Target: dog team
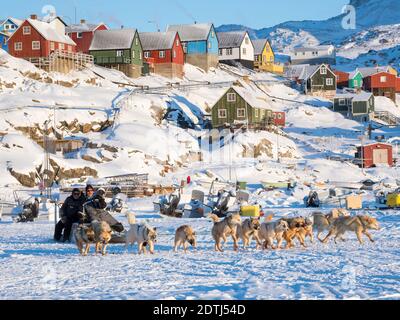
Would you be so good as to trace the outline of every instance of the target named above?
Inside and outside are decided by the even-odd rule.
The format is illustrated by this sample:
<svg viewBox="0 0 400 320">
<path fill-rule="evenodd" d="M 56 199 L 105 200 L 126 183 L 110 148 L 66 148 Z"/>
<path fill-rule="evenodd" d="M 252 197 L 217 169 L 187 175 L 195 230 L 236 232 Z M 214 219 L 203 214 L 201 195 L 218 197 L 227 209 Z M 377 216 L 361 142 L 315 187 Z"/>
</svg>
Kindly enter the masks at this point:
<svg viewBox="0 0 400 320">
<path fill-rule="evenodd" d="M 336 209 L 327 214 L 316 212 L 308 218 L 300 217 L 273 219 L 273 215 L 268 215 L 263 223 L 257 218 L 250 218 L 243 221 L 239 213 L 230 214 L 222 220 L 216 215 L 209 215 L 213 222 L 211 234 L 215 243 L 215 251 L 223 253 L 223 245 L 227 242 L 228 238 L 232 238 L 234 251 L 239 251 L 239 243 L 241 239 L 244 248 L 250 247 L 252 239 L 256 240 L 256 249 L 289 249 L 295 247 L 295 239 L 302 247 L 306 248 L 306 240 L 310 237 L 310 242 L 314 244 L 314 231 L 317 231 L 317 239 L 326 244 L 333 235 L 336 244 L 338 240 L 346 241 L 343 237 L 346 232 L 355 232 L 359 242 L 363 244 L 362 234 L 366 236 L 370 241 L 375 242 L 368 230 L 380 230 L 377 219 L 364 215 L 350 216 L 346 210 Z M 112 230 L 106 222 L 93 221 L 90 225 L 80 225 L 75 232 L 75 239 L 80 253 L 86 256 L 89 252 L 91 243 L 95 244 L 96 252 L 105 255 L 107 246 L 111 240 Z M 126 250 L 137 242 L 139 254 L 146 254 L 148 248 L 150 253 L 154 255 L 154 249 L 157 238 L 157 229 L 146 224 L 138 224 L 133 214 L 127 214 L 130 228 L 126 235 Z M 191 226 L 185 225 L 176 229 L 174 244 L 174 249 L 176 253 L 181 246 L 186 254 L 189 246 L 196 248 L 197 244 L 195 232 Z M 321 239 L 321 233 L 325 231 L 329 232 L 325 238 Z M 282 247 L 285 240 L 286 246 Z"/>
</svg>

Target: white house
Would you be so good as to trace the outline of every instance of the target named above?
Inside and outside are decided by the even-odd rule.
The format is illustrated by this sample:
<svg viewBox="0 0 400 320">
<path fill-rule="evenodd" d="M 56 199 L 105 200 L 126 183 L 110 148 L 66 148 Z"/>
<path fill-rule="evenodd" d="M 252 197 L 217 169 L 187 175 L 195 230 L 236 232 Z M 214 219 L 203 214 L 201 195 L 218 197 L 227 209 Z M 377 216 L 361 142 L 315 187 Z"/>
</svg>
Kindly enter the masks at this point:
<svg viewBox="0 0 400 320">
<path fill-rule="evenodd" d="M 291 54 L 291 62 L 293 65 L 304 64 L 316 65 L 325 64 L 336 65 L 336 48 L 332 45 L 321 45 L 323 46 L 305 47 L 300 47 L 294 48 Z"/>
<path fill-rule="evenodd" d="M 254 69 L 254 46 L 247 31 L 240 31 L 236 32 L 223 32 L 217 33 L 217 37 L 219 42 L 219 62 L 222 63 L 235 66 L 239 64 L 245 67 L 250 69 Z"/>
</svg>

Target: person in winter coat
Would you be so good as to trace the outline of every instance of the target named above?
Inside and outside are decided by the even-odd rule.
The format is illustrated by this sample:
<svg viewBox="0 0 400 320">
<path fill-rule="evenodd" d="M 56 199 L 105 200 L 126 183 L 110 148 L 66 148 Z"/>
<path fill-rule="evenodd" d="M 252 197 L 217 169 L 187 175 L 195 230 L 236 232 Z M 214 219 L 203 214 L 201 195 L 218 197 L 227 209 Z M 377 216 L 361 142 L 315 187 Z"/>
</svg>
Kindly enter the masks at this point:
<svg viewBox="0 0 400 320">
<path fill-rule="evenodd" d="M 87 199 L 87 201 L 84 205 L 85 218 L 85 222 L 89 223 L 96 220 L 99 221 L 103 221 L 107 222 L 114 231 L 119 232 L 123 232 L 124 228 L 122 224 L 115 219 L 110 213 L 105 210 L 107 206 L 105 199 L 105 195 L 106 191 L 102 188 L 98 189 L 97 192 L 93 193 L 94 189 L 89 185 L 86 191 L 88 196 L 91 194 L 93 194 L 91 198 Z"/>
<path fill-rule="evenodd" d="M 62 242 L 70 241 L 70 236 L 73 223 L 79 223 L 83 221 L 83 206 L 86 201 L 85 195 L 78 189 L 74 189 L 71 196 L 68 197 L 63 204 L 60 211 L 61 220 L 56 224 L 54 236 L 55 241 L 64 241 Z"/>
</svg>

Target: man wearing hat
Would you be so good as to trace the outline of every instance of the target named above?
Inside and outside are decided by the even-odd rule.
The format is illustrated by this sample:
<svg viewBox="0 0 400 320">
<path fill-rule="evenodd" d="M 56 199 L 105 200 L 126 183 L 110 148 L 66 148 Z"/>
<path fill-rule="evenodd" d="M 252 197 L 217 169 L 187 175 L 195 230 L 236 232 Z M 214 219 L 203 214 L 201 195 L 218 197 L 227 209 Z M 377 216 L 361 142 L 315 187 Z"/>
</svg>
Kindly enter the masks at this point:
<svg viewBox="0 0 400 320">
<path fill-rule="evenodd" d="M 60 212 L 61 220 L 57 224 L 55 228 L 54 239 L 56 241 L 64 241 L 62 242 L 70 241 L 70 236 L 73 223 L 78 223 L 83 218 L 82 214 L 83 210 L 83 205 L 86 201 L 86 197 L 79 189 L 75 188 L 72 192 L 72 195 L 67 198 L 61 207 Z"/>
</svg>

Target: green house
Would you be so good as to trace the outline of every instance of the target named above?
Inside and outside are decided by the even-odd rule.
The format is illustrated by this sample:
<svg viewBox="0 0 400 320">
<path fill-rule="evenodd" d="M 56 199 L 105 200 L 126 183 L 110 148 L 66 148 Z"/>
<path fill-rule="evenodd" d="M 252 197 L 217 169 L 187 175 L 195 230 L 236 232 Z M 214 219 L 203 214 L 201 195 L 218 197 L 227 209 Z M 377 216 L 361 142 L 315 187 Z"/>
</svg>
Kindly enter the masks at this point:
<svg viewBox="0 0 400 320">
<path fill-rule="evenodd" d="M 120 29 L 118 30 L 100 30 L 95 32 L 93 40 L 89 50 L 90 54 L 94 56 L 94 63 L 98 65 L 113 69 L 116 69 L 124 73 L 128 76 L 134 78 L 141 76 L 143 67 L 143 51 L 138 31 L 135 29 Z"/>
<path fill-rule="evenodd" d="M 361 89 L 363 86 L 363 76 L 360 71 L 356 70 L 349 74 L 349 88 L 356 89 Z"/>
<path fill-rule="evenodd" d="M 268 125 L 272 123 L 274 114 L 272 110 L 268 108 L 266 101 L 255 96 L 255 94 L 250 92 L 244 88 L 239 86 L 233 86 L 225 92 L 221 98 L 216 102 L 212 108 L 211 117 L 212 115 L 212 128 L 219 128 L 234 125 L 241 125 L 241 124 L 249 126 L 256 125 Z"/>
</svg>

